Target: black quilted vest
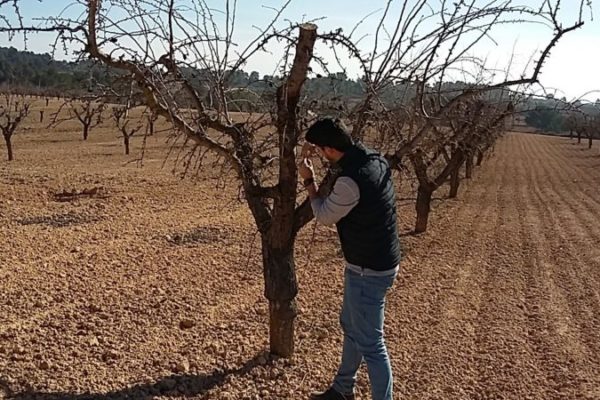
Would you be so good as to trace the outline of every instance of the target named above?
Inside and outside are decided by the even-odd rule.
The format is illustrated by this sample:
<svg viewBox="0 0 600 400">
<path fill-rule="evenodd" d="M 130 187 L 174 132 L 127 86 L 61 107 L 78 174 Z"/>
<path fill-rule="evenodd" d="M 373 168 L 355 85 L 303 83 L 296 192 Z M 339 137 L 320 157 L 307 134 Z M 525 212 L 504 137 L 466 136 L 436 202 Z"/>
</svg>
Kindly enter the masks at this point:
<svg viewBox="0 0 600 400">
<path fill-rule="evenodd" d="M 341 176 L 348 176 L 357 183 L 360 193 L 359 203 L 343 218 L 336 224 L 344 256 L 347 262 L 361 267 L 379 271 L 389 270 L 399 264 L 401 257 L 401 251 L 398 234 L 396 215 L 395 192 L 390 168 L 384 157 L 360 144 L 356 144 L 344 154 L 337 164 L 341 169 Z"/>
</svg>

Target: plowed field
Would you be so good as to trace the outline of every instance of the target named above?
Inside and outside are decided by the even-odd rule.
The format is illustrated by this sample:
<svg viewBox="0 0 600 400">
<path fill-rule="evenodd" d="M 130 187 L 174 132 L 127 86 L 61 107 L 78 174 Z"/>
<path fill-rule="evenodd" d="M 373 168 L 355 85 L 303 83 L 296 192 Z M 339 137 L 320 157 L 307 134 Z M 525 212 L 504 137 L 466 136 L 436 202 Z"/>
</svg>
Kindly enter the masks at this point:
<svg viewBox="0 0 600 400">
<path fill-rule="evenodd" d="M 297 320 L 296 356 L 290 360 L 268 358 L 267 304 L 264 300 L 259 245 L 252 220 L 235 187 L 219 187 L 218 171 L 208 171 L 197 180 L 178 178 L 162 165 L 166 147 L 160 134 L 149 138 L 143 169 L 124 155 L 117 136 L 107 127 L 91 133 L 89 142 L 80 141 L 74 126 L 49 132 L 39 127 L 14 139 L 15 162 L 0 161 L 0 398 L 89 399 L 157 398 L 238 399 L 305 399 L 311 390 L 326 387 L 335 373 L 341 350 L 341 333 L 338 322 L 343 270 L 335 232 L 325 227 L 306 226 L 296 245 L 300 314 Z M 494 154 L 462 185 L 458 200 L 436 200 L 427 234 L 416 237 L 407 234 L 415 217 L 409 187 L 400 187 L 400 224 L 405 254 L 401 274 L 389 295 L 386 313 L 386 335 L 394 370 L 396 398 L 410 399 L 600 399 L 600 159 L 596 149 L 588 150 L 565 139 L 510 133 L 497 144 Z M 366 372 L 360 372 L 356 397 L 370 399 Z M 74 191 L 81 194 L 62 202 L 54 195 Z"/>
</svg>

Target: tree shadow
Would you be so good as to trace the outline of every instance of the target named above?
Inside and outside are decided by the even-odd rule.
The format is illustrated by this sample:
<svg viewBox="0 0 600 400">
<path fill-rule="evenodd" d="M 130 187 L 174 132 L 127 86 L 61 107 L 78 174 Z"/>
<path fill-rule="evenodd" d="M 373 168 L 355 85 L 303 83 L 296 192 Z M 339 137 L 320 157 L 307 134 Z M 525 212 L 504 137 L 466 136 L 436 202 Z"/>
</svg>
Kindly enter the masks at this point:
<svg viewBox="0 0 600 400">
<path fill-rule="evenodd" d="M 402 232 L 397 235 L 401 238 L 406 237 L 416 236 L 417 235 L 415 231 L 413 230 L 409 230 L 407 231 Z"/>
<path fill-rule="evenodd" d="M 258 365 L 264 365 L 265 360 L 269 360 L 269 353 L 261 352 L 238 368 L 221 370 L 217 368 L 212 373 L 195 375 L 191 374 L 175 374 L 163 377 L 153 383 L 138 384 L 121 389 L 105 393 L 79 393 L 57 392 L 42 392 L 29 388 L 20 392 L 12 391 L 8 382 L 0 377 L 0 394 L 4 391 L 5 399 L 18 400 L 111 400 L 134 399 L 152 399 L 158 396 L 182 397 L 184 398 L 202 395 L 212 389 L 222 386 L 229 376 L 243 376 L 247 374 Z"/>
<path fill-rule="evenodd" d="M 416 197 L 402 197 L 397 199 L 397 207 L 399 208 L 411 206 L 414 207 L 415 203 L 417 199 Z M 445 200 L 450 199 L 446 196 L 444 197 L 432 197 L 431 202 L 432 204 L 435 203 L 443 202 Z"/>
</svg>

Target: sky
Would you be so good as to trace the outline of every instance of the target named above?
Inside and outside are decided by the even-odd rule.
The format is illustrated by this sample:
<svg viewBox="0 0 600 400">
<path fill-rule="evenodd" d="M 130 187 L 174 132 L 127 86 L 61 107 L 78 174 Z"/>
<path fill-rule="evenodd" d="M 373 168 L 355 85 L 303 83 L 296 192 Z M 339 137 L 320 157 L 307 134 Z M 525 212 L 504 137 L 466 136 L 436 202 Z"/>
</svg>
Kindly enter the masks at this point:
<svg viewBox="0 0 600 400">
<path fill-rule="evenodd" d="M 586 9 L 584 27 L 568 34 L 557 44 L 543 68 L 540 80 L 546 91 L 571 100 L 584 96 L 588 100 L 593 101 L 600 97 L 600 0 L 594 0 L 591 11 Z M 348 33 L 359 21 L 364 20 L 357 30 L 355 37 L 364 37 L 361 43 L 362 49 L 369 51 L 372 47 L 375 30 L 386 4 L 385 0 L 291 0 L 290 4 L 283 13 L 279 26 L 284 26 L 290 21 L 295 23 L 315 19 L 321 33 L 341 27 Z M 512 56 L 513 67 L 518 75 L 526 68 L 526 63 L 542 49 L 551 37 L 552 31 L 546 27 L 528 24 L 503 25 L 491 32 L 492 39 L 483 40 L 468 54 L 487 60 L 486 65 L 503 70 Z M 236 16 L 237 20 L 234 39 L 240 48 L 257 34 L 256 26 L 262 27 L 268 24 L 274 14 L 273 8 L 279 8 L 285 2 L 281 0 L 238 0 Z M 25 23 L 33 17 L 55 16 L 74 1 L 70 0 L 19 0 L 22 5 Z M 261 74 L 272 74 L 277 72 L 276 60 L 280 60 L 283 47 L 276 44 L 268 47 L 269 52 L 260 52 L 243 67 L 246 71 L 258 70 Z M 29 39 L 28 50 L 41 53 L 50 51 L 53 37 L 49 35 L 38 35 Z M 559 17 L 568 25 L 575 21 L 578 13 L 577 0 L 563 0 Z M 329 62 L 332 71 L 339 70 L 330 51 L 322 45 L 316 51 Z M 19 37 L 10 42 L 5 34 L 0 34 L 0 46 L 13 46 L 22 50 L 24 42 Z M 351 78 L 358 78 L 360 72 L 357 66 L 341 58 Z M 397 1 L 388 14 L 389 22 L 397 17 L 401 1 Z M 224 0 L 206 0 L 216 10 L 224 10 Z M 82 10 L 81 5 L 75 5 L 67 10 L 67 14 L 75 15 Z M 520 0 L 519 4 L 538 5 L 544 0 Z M 14 17 L 5 6 L 0 12 L 10 19 Z M 432 0 L 427 3 L 434 8 L 438 7 L 442 0 Z M 65 54 L 57 54 L 57 58 L 65 58 Z M 453 78 L 462 80 L 460 75 Z"/>
</svg>

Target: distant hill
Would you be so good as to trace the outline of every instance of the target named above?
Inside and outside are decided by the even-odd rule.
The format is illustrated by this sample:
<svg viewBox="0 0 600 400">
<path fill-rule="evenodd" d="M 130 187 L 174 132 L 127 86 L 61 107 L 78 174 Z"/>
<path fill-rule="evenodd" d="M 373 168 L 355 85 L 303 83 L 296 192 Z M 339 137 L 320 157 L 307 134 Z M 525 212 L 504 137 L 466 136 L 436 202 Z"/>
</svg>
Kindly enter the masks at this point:
<svg viewBox="0 0 600 400">
<path fill-rule="evenodd" d="M 26 51 L 20 51 L 14 48 L 8 48 L 0 47 L 0 86 L 16 86 L 27 89 L 38 90 L 53 89 L 59 91 L 83 90 L 89 85 L 90 77 L 97 81 L 106 81 L 106 70 L 88 62 L 68 62 L 52 60 L 50 54 L 38 54 Z"/>
</svg>

